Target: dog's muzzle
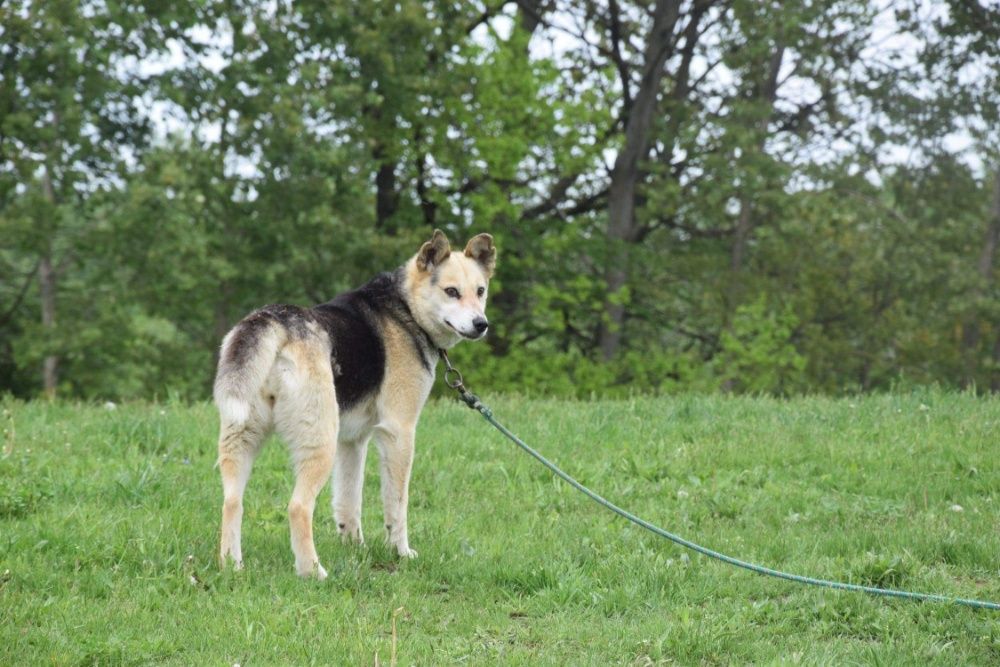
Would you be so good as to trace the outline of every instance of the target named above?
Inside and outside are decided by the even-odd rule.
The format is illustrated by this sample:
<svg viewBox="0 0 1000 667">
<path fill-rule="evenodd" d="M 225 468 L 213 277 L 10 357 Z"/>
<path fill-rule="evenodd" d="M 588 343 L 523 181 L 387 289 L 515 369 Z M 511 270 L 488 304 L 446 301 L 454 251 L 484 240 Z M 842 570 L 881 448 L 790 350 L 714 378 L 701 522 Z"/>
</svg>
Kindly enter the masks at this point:
<svg viewBox="0 0 1000 667">
<path fill-rule="evenodd" d="M 482 317 L 478 317 L 473 320 L 472 324 L 474 331 L 472 332 L 467 332 L 455 326 L 445 318 L 444 323 L 457 333 L 464 338 L 471 340 L 477 340 L 483 337 L 488 327 L 488 321 Z"/>
</svg>

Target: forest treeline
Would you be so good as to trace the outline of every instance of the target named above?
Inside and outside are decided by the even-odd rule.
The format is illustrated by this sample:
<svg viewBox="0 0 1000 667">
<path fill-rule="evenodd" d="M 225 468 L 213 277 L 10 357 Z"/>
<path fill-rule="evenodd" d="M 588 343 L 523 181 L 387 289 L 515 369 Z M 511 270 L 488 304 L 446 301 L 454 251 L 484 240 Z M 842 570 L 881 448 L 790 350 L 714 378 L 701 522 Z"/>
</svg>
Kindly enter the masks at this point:
<svg viewBox="0 0 1000 667">
<path fill-rule="evenodd" d="M 822 0 L 788 3 L 747 0 L 581 0 L 198 2 L 16 0 L 0 4 L 0 393 L 96 398 L 207 397 L 220 338 L 245 312 L 269 302 L 318 303 L 404 261 L 438 227 L 457 243 L 482 230 L 495 235 L 500 255 L 490 303 L 491 334 L 486 344 L 460 346 L 455 355 L 485 387 L 562 395 L 619 395 L 634 391 L 851 392 L 922 383 L 1000 390 L 1000 298 L 995 271 L 1000 231 L 1000 8 L 977 0 Z"/>
</svg>

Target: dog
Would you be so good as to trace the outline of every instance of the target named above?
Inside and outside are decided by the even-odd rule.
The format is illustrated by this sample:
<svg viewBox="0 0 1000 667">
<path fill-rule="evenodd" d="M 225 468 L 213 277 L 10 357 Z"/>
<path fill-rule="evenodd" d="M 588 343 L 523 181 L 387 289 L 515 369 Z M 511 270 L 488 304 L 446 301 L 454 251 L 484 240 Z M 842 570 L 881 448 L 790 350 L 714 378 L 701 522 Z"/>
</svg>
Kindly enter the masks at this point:
<svg viewBox="0 0 1000 667">
<path fill-rule="evenodd" d="M 483 339 L 489 326 L 485 314 L 489 285 L 496 263 L 496 249 L 489 233 L 473 236 L 461 253 L 453 252 L 445 235 L 438 229 L 413 257 L 395 271 L 382 273 L 361 287 L 312 308 L 283 305 L 267 305 L 244 318 L 223 338 L 213 393 L 220 416 L 218 459 L 224 495 L 219 556 L 222 567 L 231 559 L 236 569 L 242 568 L 241 531 L 244 492 L 255 459 L 270 432 L 275 431 L 288 443 L 296 481 L 287 511 L 297 574 L 323 579 L 328 575 L 318 559 L 313 539 L 313 515 L 317 496 L 332 474 L 334 518 L 342 540 L 362 543 L 361 510 L 364 466 L 369 439 L 374 435 L 380 459 L 381 492 L 387 541 L 403 559 L 417 556 L 408 541 L 407 506 L 416 424 L 433 384 L 439 353 L 465 339 Z"/>
</svg>

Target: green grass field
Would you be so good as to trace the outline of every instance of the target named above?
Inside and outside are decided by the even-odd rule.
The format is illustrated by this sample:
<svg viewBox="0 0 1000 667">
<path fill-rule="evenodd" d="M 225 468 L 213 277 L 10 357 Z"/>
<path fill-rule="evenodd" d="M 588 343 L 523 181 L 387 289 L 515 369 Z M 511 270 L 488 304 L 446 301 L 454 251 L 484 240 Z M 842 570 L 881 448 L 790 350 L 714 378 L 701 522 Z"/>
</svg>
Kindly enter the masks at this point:
<svg viewBox="0 0 1000 667">
<path fill-rule="evenodd" d="M 397 664 L 647 665 L 652 664 L 1000 664 L 1000 613 L 809 588 L 740 571 L 686 552 L 607 513 L 560 482 L 463 406 L 450 400 L 430 403 L 420 425 L 411 498 L 410 537 L 419 559 L 399 563 L 382 543 L 375 452 L 371 451 L 365 495 L 365 547 L 342 546 L 336 538 L 326 490 L 317 513 L 317 547 L 331 577 L 323 582 L 295 578 L 285 515 L 292 480 L 282 444 L 273 440 L 259 459 L 246 496 L 243 572 L 219 571 L 215 558 L 222 489 L 214 465 L 216 415 L 208 404 L 125 404 L 114 410 L 92 405 L 5 402 L 5 456 L 0 462 L 0 665 L 174 664 L 178 665 L 391 664 L 394 623 Z M 746 559 L 812 576 L 1000 601 L 1000 401 L 944 392 L 833 400 L 690 397 L 587 403 L 488 397 L 499 419 L 579 479 L 628 509 L 685 537 Z"/>
</svg>

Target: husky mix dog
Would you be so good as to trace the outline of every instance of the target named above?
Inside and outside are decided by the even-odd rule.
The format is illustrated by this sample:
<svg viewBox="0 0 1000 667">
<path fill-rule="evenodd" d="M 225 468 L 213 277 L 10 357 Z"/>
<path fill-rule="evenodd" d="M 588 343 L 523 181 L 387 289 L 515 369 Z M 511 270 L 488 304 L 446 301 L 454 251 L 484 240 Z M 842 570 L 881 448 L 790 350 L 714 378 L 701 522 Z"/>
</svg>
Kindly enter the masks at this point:
<svg viewBox="0 0 1000 667">
<path fill-rule="evenodd" d="M 380 459 L 381 490 L 387 539 L 401 557 L 415 557 L 407 538 L 408 487 L 414 453 L 414 435 L 418 419 L 432 386 L 440 350 L 452 347 L 463 339 L 480 340 L 489 328 L 484 313 L 490 279 L 495 267 L 496 251 L 490 234 L 473 236 L 462 253 L 452 252 L 446 236 L 438 229 L 413 258 L 393 272 L 382 273 L 363 286 L 312 308 L 270 304 L 244 317 L 223 340 L 213 394 L 221 416 L 218 460 L 224 491 L 221 532 L 220 562 L 232 559 L 236 568 L 242 567 L 241 530 L 244 491 L 256 456 L 269 433 L 274 429 L 288 444 L 296 479 L 288 510 L 292 548 L 298 575 L 327 577 L 314 546 L 312 526 L 316 497 L 333 472 L 333 511 L 341 539 L 362 543 L 361 510 L 363 475 L 368 441 L 374 435 Z"/>
</svg>

